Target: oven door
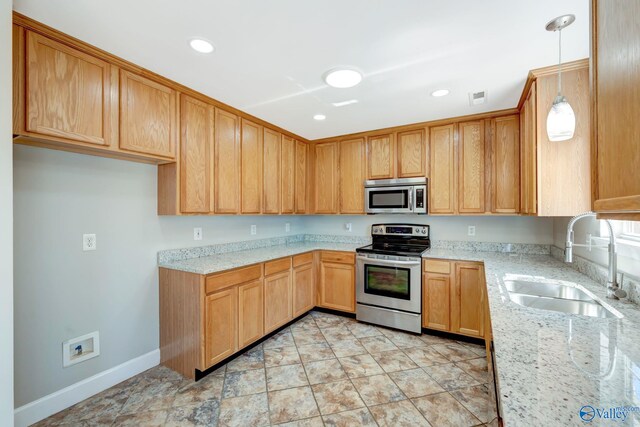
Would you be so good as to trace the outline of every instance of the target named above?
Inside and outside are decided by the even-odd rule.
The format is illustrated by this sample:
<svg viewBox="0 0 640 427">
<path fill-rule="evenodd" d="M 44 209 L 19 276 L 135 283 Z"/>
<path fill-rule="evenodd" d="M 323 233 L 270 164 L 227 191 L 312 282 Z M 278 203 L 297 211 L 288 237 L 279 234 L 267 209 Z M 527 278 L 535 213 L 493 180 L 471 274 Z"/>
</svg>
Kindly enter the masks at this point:
<svg viewBox="0 0 640 427">
<path fill-rule="evenodd" d="M 358 254 L 357 260 L 356 297 L 358 303 L 400 310 L 415 313 L 421 313 L 421 259 L 397 260 L 384 260 Z"/>
<path fill-rule="evenodd" d="M 414 186 L 398 186 L 396 187 L 371 187 L 365 188 L 365 199 L 366 213 L 409 213 L 413 212 L 413 200 Z"/>
</svg>

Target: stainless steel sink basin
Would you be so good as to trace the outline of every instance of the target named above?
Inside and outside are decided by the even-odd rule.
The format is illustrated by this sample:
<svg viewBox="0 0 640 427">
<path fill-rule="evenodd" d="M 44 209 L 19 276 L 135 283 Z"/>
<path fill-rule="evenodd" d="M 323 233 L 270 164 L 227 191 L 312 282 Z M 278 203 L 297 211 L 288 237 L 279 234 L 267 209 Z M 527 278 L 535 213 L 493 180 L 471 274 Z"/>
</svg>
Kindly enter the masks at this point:
<svg viewBox="0 0 640 427">
<path fill-rule="evenodd" d="M 555 282 L 547 281 L 540 282 L 523 280 L 505 280 L 504 284 L 508 291 L 510 300 L 524 307 L 547 310 L 565 313 L 582 315 L 591 317 L 608 318 L 618 318 L 622 316 L 611 311 L 583 290 L 579 288 Z"/>
</svg>

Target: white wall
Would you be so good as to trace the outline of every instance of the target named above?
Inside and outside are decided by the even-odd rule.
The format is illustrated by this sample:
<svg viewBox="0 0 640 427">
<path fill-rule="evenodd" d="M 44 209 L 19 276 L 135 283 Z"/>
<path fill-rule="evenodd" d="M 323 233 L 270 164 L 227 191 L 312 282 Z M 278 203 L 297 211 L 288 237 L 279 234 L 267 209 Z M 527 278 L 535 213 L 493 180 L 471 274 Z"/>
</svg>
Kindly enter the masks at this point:
<svg viewBox="0 0 640 427">
<path fill-rule="evenodd" d="M 11 40 L 12 2 L 8 0 L 0 0 L 0 38 L 2 45 L 0 52 L 0 113 L 0 426 L 13 426 L 13 307 L 13 222 L 12 155 L 12 95 Z"/>
<path fill-rule="evenodd" d="M 15 206 L 15 308 L 16 408 L 102 371 L 158 348 L 159 340 L 156 253 L 164 249 L 250 239 L 250 224 L 258 224 L 257 238 L 285 235 L 284 222 L 291 222 L 291 234 L 300 233 L 300 217 L 157 217 L 156 212 L 156 166 L 16 145 L 14 154 Z M 100 330 L 101 356 L 68 368 L 62 368 L 61 342 L 95 330 Z M 97 252 L 82 252 L 82 233 L 97 233 Z M 203 227 L 204 241 L 192 240 L 195 226 Z M 2 321 L 1 327 L 11 323 Z"/>
<path fill-rule="evenodd" d="M 369 236 L 371 224 L 378 223 L 406 222 L 410 223 L 429 224 L 432 240 L 460 240 L 492 242 L 553 244 L 553 220 L 549 218 L 543 218 L 508 216 L 504 217 L 406 215 L 372 215 L 348 216 L 316 216 L 304 218 L 304 226 L 307 233 L 318 233 Z M 470 225 L 476 227 L 476 236 L 468 236 L 468 229 Z M 352 233 L 348 232 L 345 228 L 345 223 L 352 223 Z"/>
</svg>

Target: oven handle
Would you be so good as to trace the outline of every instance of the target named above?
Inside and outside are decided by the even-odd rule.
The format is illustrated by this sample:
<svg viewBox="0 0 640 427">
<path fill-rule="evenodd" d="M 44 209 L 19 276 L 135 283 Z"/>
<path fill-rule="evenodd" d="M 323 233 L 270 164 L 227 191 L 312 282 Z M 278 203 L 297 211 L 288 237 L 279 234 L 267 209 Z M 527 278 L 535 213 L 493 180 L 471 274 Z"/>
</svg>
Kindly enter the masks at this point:
<svg viewBox="0 0 640 427">
<path fill-rule="evenodd" d="M 366 257 L 358 256 L 356 258 L 363 261 L 367 261 L 372 264 L 394 265 L 420 265 L 422 261 L 403 261 L 385 260 L 375 259 Z"/>
</svg>

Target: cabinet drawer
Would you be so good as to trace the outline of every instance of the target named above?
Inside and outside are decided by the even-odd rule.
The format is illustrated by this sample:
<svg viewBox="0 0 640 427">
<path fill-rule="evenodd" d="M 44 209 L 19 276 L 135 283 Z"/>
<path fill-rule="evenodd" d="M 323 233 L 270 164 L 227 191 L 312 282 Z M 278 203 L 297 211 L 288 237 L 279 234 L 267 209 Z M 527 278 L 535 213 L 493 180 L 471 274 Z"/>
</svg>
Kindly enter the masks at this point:
<svg viewBox="0 0 640 427">
<path fill-rule="evenodd" d="M 296 267 L 310 263 L 313 261 L 313 253 L 311 252 L 293 256 L 293 266 Z"/>
<path fill-rule="evenodd" d="M 219 273 L 206 277 L 205 284 L 206 293 L 208 294 L 227 287 L 258 279 L 262 276 L 262 264 L 258 264 L 252 266 L 221 273 Z"/>
<path fill-rule="evenodd" d="M 321 260 L 324 261 L 339 263 L 348 264 L 355 264 L 355 254 L 350 252 L 323 251 L 322 250 L 321 256 Z"/>
<path fill-rule="evenodd" d="M 290 269 L 291 267 L 291 257 L 286 257 L 288 258 L 283 258 L 271 261 L 265 263 L 265 276 L 267 276 Z"/>
<path fill-rule="evenodd" d="M 423 271 L 428 272 L 446 274 L 450 274 L 451 270 L 451 263 L 447 261 L 437 260 L 423 260 Z"/>
</svg>

